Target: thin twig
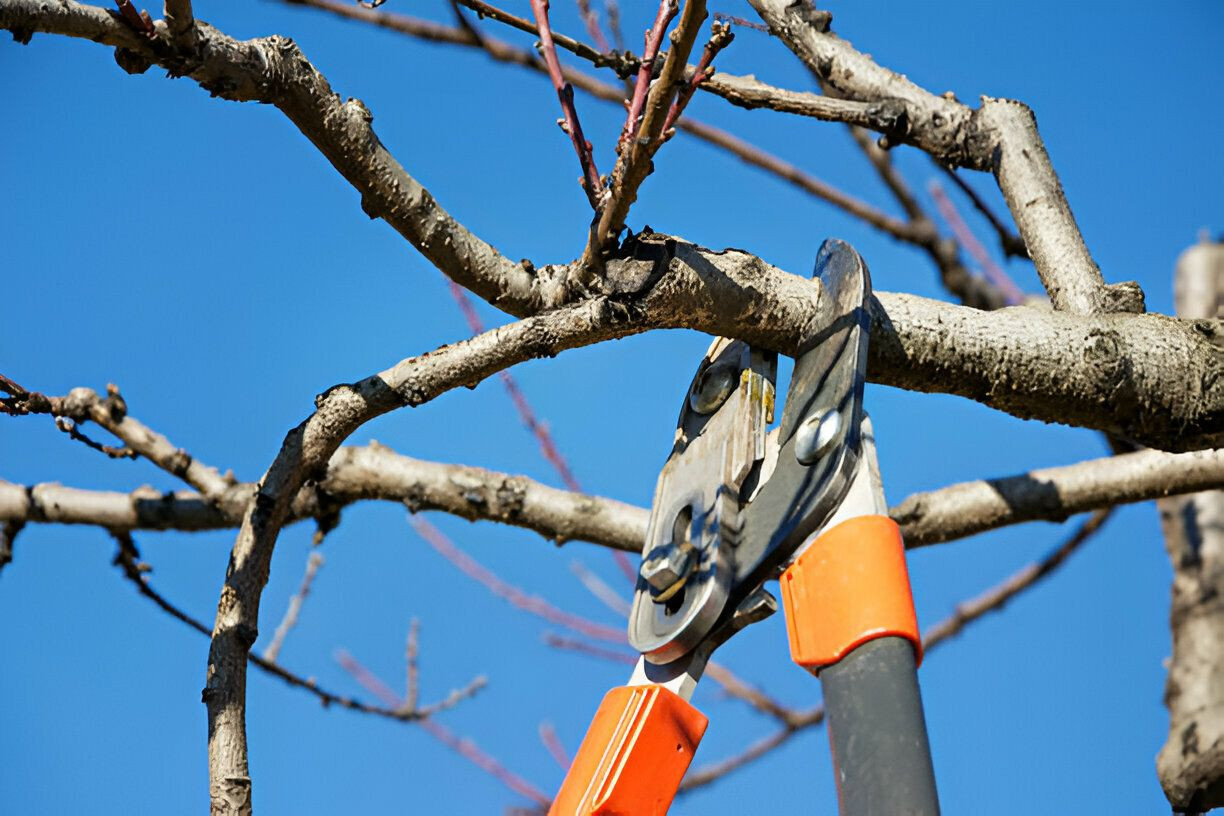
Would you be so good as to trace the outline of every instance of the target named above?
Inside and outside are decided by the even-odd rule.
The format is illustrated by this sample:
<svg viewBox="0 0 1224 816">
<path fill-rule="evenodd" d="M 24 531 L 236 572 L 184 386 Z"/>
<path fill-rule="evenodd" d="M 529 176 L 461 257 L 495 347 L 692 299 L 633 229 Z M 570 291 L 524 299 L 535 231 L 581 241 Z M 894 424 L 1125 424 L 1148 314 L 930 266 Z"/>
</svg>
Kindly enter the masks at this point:
<svg viewBox="0 0 1224 816">
<path fill-rule="evenodd" d="M 483 585 L 495 595 L 507 601 L 515 607 L 553 623 L 598 640 L 624 644 L 626 637 L 624 630 L 603 625 L 558 608 L 542 598 L 529 594 L 500 578 L 458 547 L 436 527 L 424 518 L 410 513 L 409 522 L 421 537 L 440 554 L 465 574 Z"/>
<path fill-rule="evenodd" d="M 669 110 L 663 126 L 663 138 L 667 140 L 674 131 L 672 129 L 676 121 L 686 108 L 698 86 L 714 73 L 713 60 L 720 51 L 730 44 L 734 37 L 729 24 L 715 21 L 712 25 L 710 38 L 704 47 L 702 55 L 688 82 L 679 91 Z"/>
<path fill-rule="evenodd" d="M 1006 257 L 1017 257 L 1029 260 L 1028 250 L 1021 236 L 1005 225 L 973 187 L 953 168 L 932 159 L 935 164 L 948 176 L 969 199 L 980 214 L 984 216 L 998 235 L 1000 246 Z"/>
<path fill-rule="evenodd" d="M 677 14 L 678 8 L 676 0 L 660 0 L 655 19 L 651 27 L 645 34 L 643 53 L 627 115 L 617 146 L 617 153 L 623 155 L 627 146 L 636 137 L 651 81 L 655 63 L 667 27 Z"/>
<path fill-rule="evenodd" d="M 121 459 L 125 458 L 134 459 L 138 458 L 138 454 L 128 446 L 111 446 L 97 442 L 79 430 L 76 422 L 67 417 L 59 416 L 54 418 L 54 422 L 57 428 L 65 433 L 71 438 L 84 444 L 88 447 L 115 459 Z"/>
<path fill-rule="evenodd" d="M 263 658 L 270 663 L 276 662 L 285 640 L 290 630 L 296 625 L 302 605 L 310 591 L 312 583 L 317 572 L 324 562 L 322 554 L 313 550 L 309 555 L 301 583 L 297 592 L 291 597 L 284 616 L 274 632 L 273 638 L 263 653 Z"/>
<path fill-rule="evenodd" d="M 1023 302 L 1024 297 L 1023 293 L 1006 272 L 993 259 L 961 216 L 953 203 L 936 180 L 932 178 L 928 184 L 928 190 L 932 197 L 940 214 L 959 242 L 981 267 L 983 272 L 1004 295 L 1009 305 L 1016 305 Z"/>
<path fill-rule="evenodd" d="M 538 730 L 541 742 L 552 757 L 563 770 L 569 770 L 571 759 L 564 747 L 553 725 L 547 721 L 542 721 L 539 725 Z"/>
<path fill-rule="evenodd" d="M 557 57 L 548 17 L 550 0 L 530 0 L 540 39 L 540 51 L 557 94 L 563 113 L 563 128 L 570 137 L 580 162 L 583 188 L 593 209 L 598 209 L 603 191 L 603 185 L 593 158 L 592 147 L 583 134 L 574 102 L 573 86 L 565 80 Z"/>
<path fill-rule="evenodd" d="M 590 7 L 590 0 L 576 0 L 577 7 L 589 34 L 601 52 L 609 52 L 611 48 L 599 25 L 598 14 Z"/>
<path fill-rule="evenodd" d="M 627 665 L 634 665 L 638 659 L 638 655 L 632 652 L 615 650 L 595 645 L 583 640 L 549 632 L 544 635 L 544 643 L 551 648 L 566 651 L 570 651 L 610 662 Z"/>
<path fill-rule="evenodd" d="M 410 622 L 405 648 L 406 678 L 404 705 L 410 709 L 415 709 L 419 702 L 419 620 L 414 617 Z"/>
<path fill-rule="evenodd" d="M 617 0 L 605 0 L 605 8 L 608 24 L 616 51 L 623 52 L 625 49 L 624 39 L 620 22 L 620 12 Z"/>
<path fill-rule="evenodd" d="M 524 779 L 510 771 L 493 757 L 482 750 L 470 739 L 460 737 L 431 719 L 423 719 L 419 723 L 424 730 L 440 742 L 475 764 L 515 792 L 541 803 L 547 803 L 550 799 Z M 350 654 L 341 650 L 336 653 L 336 660 L 356 681 L 391 709 L 402 709 L 406 703 L 373 673 Z"/>
<path fill-rule="evenodd" d="M 248 653 L 249 662 L 265 672 L 280 679 L 289 685 L 306 691 L 314 695 L 324 707 L 334 705 L 355 711 L 399 721 L 417 721 L 421 718 L 451 705 L 446 702 L 415 712 L 407 713 L 396 708 L 368 704 L 354 698 L 334 693 L 319 687 L 314 678 L 304 678 L 253 653 Z M 179 608 L 150 586 L 146 577 L 149 567 L 140 560 L 139 553 L 130 534 L 123 531 L 112 531 L 112 535 L 120 545 L 113 562 L 122 570 L 124 576 L 135 585 L 139 592 L 168 614 L 205 636 L 211 636 L 211 629 Z"/>
<path fill-rule="evenodd" d="M 630 610 L 630 603 L 582 563 L 576 560 L 570 562 L 570 569 L 587 590 L 620 617 L 628 618 Z"/>
</svg>

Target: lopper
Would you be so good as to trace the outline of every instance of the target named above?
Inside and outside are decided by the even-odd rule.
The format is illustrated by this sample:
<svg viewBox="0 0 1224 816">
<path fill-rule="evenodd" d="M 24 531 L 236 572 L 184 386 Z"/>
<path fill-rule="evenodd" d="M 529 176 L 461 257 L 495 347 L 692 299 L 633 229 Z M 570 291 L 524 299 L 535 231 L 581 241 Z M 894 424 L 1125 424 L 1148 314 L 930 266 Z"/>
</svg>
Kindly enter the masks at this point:
<svg viewBox="0 0 1224 816">
<path fill-rule="evenodd" d="M 814 291 L 834 320 L 800 345 L 779 427 L 772 433 L 777 355 L 725 337 L 714 341 L 693 379 L 680 414 L 673 450 L 659 476 L 629 622 L 629 642 L 642 654 L 627 685 L 610 690 L 599 707 L 551 809 L 551 816 L 661 816 L 667 812 L 709 721 L 689 701 L 713 651 L 739 630 L 774 613 L 778 601 L 762 587 L 767 580 L 779 579 L 792 659 L 821 680 L 842 816 L 935 815 L 938 805 L 916 670 L 922 650 L 899 530 L 887 515 L 870 424 L 862 406 L 869 327 L 870 276 L 861 256 L 845 242 L 828 240 L 817 254 Z"/>
</svg>

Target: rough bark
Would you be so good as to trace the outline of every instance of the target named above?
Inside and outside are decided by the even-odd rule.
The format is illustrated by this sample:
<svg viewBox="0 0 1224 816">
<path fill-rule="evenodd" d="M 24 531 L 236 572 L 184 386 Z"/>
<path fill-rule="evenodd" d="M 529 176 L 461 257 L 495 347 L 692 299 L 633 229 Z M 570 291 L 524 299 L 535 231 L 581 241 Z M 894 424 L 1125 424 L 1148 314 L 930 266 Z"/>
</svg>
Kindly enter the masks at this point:
<svg viewBox="0 0 1224 816">
<path fill-rule="evenodd" d="M 1161 525 L 1174 572 L 1170 618 L 1173 644 L 1165 695 L 1170 717 L 1169 738 L 1157 757 L 1157 772 L 1166 795 L 1175 809 L 1187 812 L 1199 812 L 1224 805 L 1224 489 L 1159 501 Z M 1178 261 L 1174 293 L 1177 310 L 1182 317 L 1205 319 L 1224 316 L 1224 245 L 1203 243 L 1186 251 Z"/>
<path fill-rule="evenodd" d="M 893 131 L 884 133 L 885 144 L 911 143 L 946 164 L 993 172 L 1055 308 L 1085 314 L 1107 311 L 1142 311 L 1142 291 L 1132 282 L 1108 287 L 1085 245 L 1037 130 L 1034 115 L 1023 103 L 982 97 L 982 107 L 976 111 L 947 95 L 932 94 L 902 75 L 882 67 L 828 30 L 831 15 L 816 10 L 805 0 L 751 0 L 753 6 L 770 28 L 813 72 L 821 84 L 845 99 L 891 105 L 897 109 Z"/>
<path fill-rule="evenodd" d="M 608 498 L 556 489 L 527 478 L 476 467 L 426 461 L 403 456 L 372 442 L 368 447 L 342 447 L 332 456 L 323 479 L 303 487 L 292 502 L 289 519 L 325 518 L 354 502 L 371 499 L 405 503 L 415 511 L 438 510 L 472 520 L 488 520 L 528 528 L 557 543 L 578 539 L 637 554 L 642 548 L 650 510 Z M 911 495 L 890 510 L 910 548 L 949 541 L 1009 525 L 1035 520 L 1060 521 L 1079 512 L 1224 486 L 1224 451 L 1216 450 L 1174 454 L 1148 450 L 999 478 L 961 483 Z M 256 484 L 236 484 L 220 495 L 207 498 L 191 492 L 162 493 L 147 487 L 128 493 L 83 490 L 51 483 L 26 486 L 0 482 L 0 522 L 86 524 L 117 530 L 147 529 L 206 530 L 238 527 L 256 490 Z"/>
</svg>

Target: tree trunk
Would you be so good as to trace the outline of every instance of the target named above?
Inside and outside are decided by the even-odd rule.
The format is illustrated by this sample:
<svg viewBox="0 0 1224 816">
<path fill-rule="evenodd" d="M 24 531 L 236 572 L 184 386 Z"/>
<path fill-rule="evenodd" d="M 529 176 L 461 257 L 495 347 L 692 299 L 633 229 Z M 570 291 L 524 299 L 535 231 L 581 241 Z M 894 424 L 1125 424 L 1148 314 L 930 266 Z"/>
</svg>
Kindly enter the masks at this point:
<svg viewBox="0 0 1224 816">
<path fill-rule="evenodd" d="M 1161 523 L 1174 571 L 1171 607 L 1173 650 L 1164 698 L 1170 714 L 1169 738 L 1157 757 L 1157 772 L 1163 788 L 1175 812 L 1196 813 L 1224 805 L 1224 491 L 1216 490 L 1158 501 Z M 1203 242 L 1182 253 L 1175 274 L 1175 305 L 1179 317 L 1195 319 L 1224 316 L 1224 244 Z"/>
</svg>

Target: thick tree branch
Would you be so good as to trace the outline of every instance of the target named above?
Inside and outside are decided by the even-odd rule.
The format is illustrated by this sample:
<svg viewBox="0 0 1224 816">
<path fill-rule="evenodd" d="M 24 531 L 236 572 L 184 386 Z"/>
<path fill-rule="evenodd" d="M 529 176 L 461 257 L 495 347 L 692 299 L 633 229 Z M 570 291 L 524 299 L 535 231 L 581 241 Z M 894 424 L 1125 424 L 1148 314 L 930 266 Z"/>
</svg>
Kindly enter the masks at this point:
<svg viewBox="0 0 1224 816">
<path fill-rule="evenodd" d="M 566 348 L 607 339 L 637 330 L 626 309 L 601 298 L 518 322 L 398 364 L 358 383 L 333 387 L 316 399 L 316 413 L 290 432 L 247 509 L 234 546 L 218 606 L 203 697 L 208 709 L 210 792 L 214 814 L 251 813 L 251 781 L 248 768 L 245 720 L 246 664 L 249 651 L 258 636 L 259 604 L 279 530 L 290 518 L 293 500 L 307 479 L 319 478 L 341 442 L 364 422 L 401 406 L 416 406 L 458 386 L 473 385 L 496 371 L 530 358 L 556 354 Z"/>
<path fill-rule="evenodd" d="M 116 58 L 125 70 L 138 73 L 157 63 L 176 76 L 189 76 L 212 94 L 232 101 L 255 101 L 277 106 L 360 193 L 363 210 L 373 218 L 383 218 L 446 275 L 512 314 L 525 315 L 567 299 L 565 282 L 545 276 L 507 258 L 461 225 L 435 201 L 430 193 L 391 156 L 372 129 L 373 115 L 359 99 L 342 100 L 290 39 L 277 35 L 240 42 L 202 22 L 196 24 L 197 43 L 191 48 L 177 46 L 162 35 L 167 24 L 159 20 L 154 38 L 139 36 L 104 9 L 65 0 L 6 0 L 0 7 L 0 25 L 24 42 L 36 31 L 79 37 L 117 47 Z"/>
<path fill-rule="evenodd" d="M 1170 617 L 1173 644 L 1164 699 L 1170 715 L 1169 737 L 1157 757 L 1156 768 L 1163 790 L 1175 810 L 1193 814 L 1224 806 L 1224 649 L 1224 490 L 1217 489 L 1159 502 L 1161 525 L 1174 573 Z M 1178 260 L 1174 286 L 1177 314 L 1189 318 L 1224 317 L 1224 244 L 1203 242 L 1186 250 Z"/>
<path fill-rule="evenodd" d="M 533 530 L 554 541 L 583 540 L 631 553 L 640 553 L 650 510 L 611 499 L 556 489 L 527 478 L 469 466 L 430 462 L 397 454 L 374 442 L 366 447 L 343 447 L 334 454 L 321 481 L 301 489 L 291 508 L 291 520 L 317 517 L 361 500 L 380 500 L 404 503 L 416 511 L 437 510 L 472 520 L 492 520 Z M 961 483 L 909 496 L 890 510 L 911 548 L 948 541 L 1026 521 L 1061 521 L 1075 513 L 1224 486 L 1224 451 L 1214 450 L 1175 454 L 1146 450 L 999 478 Z M 255 484 L 237 484 L 214 502 L 190 492 L 164 494 L 146 487 L 130 493 L 82 490 L 50 483 L 27 487 L 0 481 L 0 522 L 85 524 L 120 530 L 211 530 L 237 527 L 254 493 Z"/>
<path fill-rule="evenodd" d="M 866 102 L 891 102 L 905 108 L 894 131 L 884 135 L 885 144 L 912 143 L 946 164 L 993 172 L 1055 308 L 1086 314 L 1108 311 L 1142 311 L 1142 292 L 1134 282 L 1107 287 L 1082 238 L 1037 129 L 1032 111 L 1019 102 L 982 96 L 982 107 L 975 111 L 950 97 L 931 94 L 903 76 L 880 66 L 828 30 L 830 15 L 815 11 L 806 0 L 751 0 L 753 6 L 774 33 L 801 59 L 823 84 L 843 98 Z"/>
<path fill-rule="evenodd" d="M 1224 486 L 1224 450 L 1209 450 L 1175 454 L 1146 450 L 1058 467 L 1035 470 L 1022 475 L 962 483 L 926 493 L 913 494 L 889 511 L 904 531 L 907 546 L 911 548 L 961 538 L 987 530 L 1031 520 L 1061 521 L 1079 512 L 1158 498 L 1166 495 Z"/>
<path fill-rule="evenodd" d="M 923 237 L 908 224 L 814 177 L 788 162 L 721 129 L 685 114 L 675 125 L 680 130 L 728 152 L 744 162 L 781 178 L 899 240 L 917 244 Z M 474 37 L 469 31 L 397 13 L 371 10 L 334 0 L 284 0 L 291 4 L 321 9 L 345 18 L 364 22 L 431 42 L 482 48 L 492 59 L 546 73 L 546 68 L 542 60 L 530 52 L 489 36 Z M 831 119 L 838 121 L 857 121 L 857 109 L 845 106 L 859 106 L 866 116 L 867 105 L 810 94 L 792 96 L 792 92 L 774 89 L 746 78 L 717 73 L 698 87 L 705 89 L 711 81 L 734 102 L 750 106 L 753 100 L 763 101 L 776 93 L 782 101 L 778 107 L 784 109 L 797 104 L 796 98 L 819 100 Z M 561 64 L 561 71 L 565 81 L 596 98 L 618 105 L 624 103 L 624 90 Z M 556 43 L 562 45 L 567 37 Z"/>
</svg>

